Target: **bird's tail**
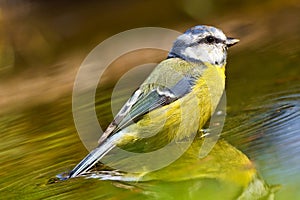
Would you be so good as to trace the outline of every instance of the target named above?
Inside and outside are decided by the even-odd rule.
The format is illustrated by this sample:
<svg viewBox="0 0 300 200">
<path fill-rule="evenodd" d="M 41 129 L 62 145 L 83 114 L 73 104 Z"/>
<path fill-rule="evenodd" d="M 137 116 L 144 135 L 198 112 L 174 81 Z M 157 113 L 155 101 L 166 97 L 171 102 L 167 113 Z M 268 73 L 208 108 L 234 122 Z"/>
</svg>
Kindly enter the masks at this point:
<svg viewBox="0 0 300 200">
<path fill-rule="evenodd" d="M 101 159 L 111 150 L 116 146 L 115 141 L 114 135 L 113 137 L 109 138 L 101 143 L 101 145 L 100 145 L 92 151 L 75 167 L 69 174 L 68 178 L 72 178 L 82 174 L 86 172 L 91 168 Z"/>
</svg>

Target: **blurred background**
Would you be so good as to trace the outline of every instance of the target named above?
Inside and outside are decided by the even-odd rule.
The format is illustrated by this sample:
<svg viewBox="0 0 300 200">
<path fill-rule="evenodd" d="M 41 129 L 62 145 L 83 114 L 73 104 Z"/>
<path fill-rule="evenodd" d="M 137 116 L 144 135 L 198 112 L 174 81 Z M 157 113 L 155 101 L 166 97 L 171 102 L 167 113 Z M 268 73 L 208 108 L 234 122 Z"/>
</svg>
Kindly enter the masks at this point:
<svg viewBox="0 0 300 200">
<path fill-rule="evenodd" d="M 35 199 L 46 198 L 60 199 L 85 197 L 92 199 L 122 199 L 124 195 L 133 198 L 141 198 L 139 190 L 120 188 L 110 183 L 102 183 L 96 180 L 79 180 L 49 184 L 56 174 L 69 170 L 88 153 L 77 136 L 72 115 L 72 89 L 78 68 L 90 51 L 102 41 L 125 30 L 141 27 L 163 27 L 183 32 L 194 25 L 203 24 L 215 26 L 223 30 L 226 35 L 238 38 L 242 41 L 229 51 L 227 74 L 227 117 L 223 137 L 236 147 L 244 152 L 255 164 L 259 172 L 268 184 L 281 184 L 281 189 L 277 194 L 277 199 L 295 199 L 300 198 L 298 189 L 300 177 L 300 62 L 300 3 L 296 0 L 239 1 L 235 0 L 154 0 L 150 1 L 122 0 L 100 1 L 102 0 L 78 1 L 65 0 L 59 1 L 27 0 L 0 0 L 0 133 L 2 139 L 0 143 L 0 185 L 0 193 L 2 197 Z M 107 74 L 105 85 L 97 92 L 97 110 L 100 123 L 104 129 L 112 119 L 110 107 L 110 97 L 113 86 L 123 71 L 119 69 L 123 66 L 131 66 L 135 63 L 158 62 L 166 58 L 167 52 L 158 52 L 144 51 L 116 64 L 120 67 Z M 145 77 L 150 71 L 140 73 Z M 133 89 L 139 85 L 130 85 Z"/>
</svg>

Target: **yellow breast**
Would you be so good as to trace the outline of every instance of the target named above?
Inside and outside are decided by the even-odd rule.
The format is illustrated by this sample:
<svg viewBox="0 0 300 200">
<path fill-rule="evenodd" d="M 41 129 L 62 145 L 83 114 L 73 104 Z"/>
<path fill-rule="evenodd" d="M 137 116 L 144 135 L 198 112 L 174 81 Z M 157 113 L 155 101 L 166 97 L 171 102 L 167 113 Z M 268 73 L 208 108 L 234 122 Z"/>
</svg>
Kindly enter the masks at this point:
<svg viewBox="0 0 300 200">
<path fill-rule="evenodd" d="M 154 110 L 147 114 L 136 124 L 130 128 L 130 131 L 135 133 L 137 136 L 143 134 L 144 137 L 152 136 L 157 134 L 165 136 L 169 141 L 175 137 L 178 141 L 200 130 L 213 113 L 222 95 L 225 85 L 225 80 L 224 67 L 220 68 L 206 63 L 206 67 L 201 76 L 197 81 L 191 92 L 180 99 L 170 104 Z"/>
</svg>

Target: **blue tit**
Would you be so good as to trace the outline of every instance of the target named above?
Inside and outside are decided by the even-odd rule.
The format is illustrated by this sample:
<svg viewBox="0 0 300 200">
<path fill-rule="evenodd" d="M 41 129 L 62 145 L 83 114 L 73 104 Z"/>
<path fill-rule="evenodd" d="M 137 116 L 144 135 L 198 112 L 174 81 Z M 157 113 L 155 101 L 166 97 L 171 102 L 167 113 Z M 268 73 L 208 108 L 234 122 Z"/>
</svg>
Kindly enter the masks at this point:
<svg viewBox="0 0 300 200">
<path fill-rule="evenodd" d="M 69 178 L 79 176 L 85 173 L 113 149 L 117 146 L 123 146 L 127 144 L 133 144 L 137 141 L 152 136 L 155 132 L 157 144 L 161 141 L 180 140 L 191 137 L 190 135 L 201 130 L 216 108 L 225 88 L 225 67 L 228 47 L 232 46 L 238 42 L 238 39 L 227 37 L 221 30 L 211 26 L 200 25 L 189 29 L 177 38 L 166 59 L 157 65 L 155 69 L 136 91 L 132 95 L 119 112 L 98 141 L 99 145 L 84 158 L 69 174 Z"/>
</svg>

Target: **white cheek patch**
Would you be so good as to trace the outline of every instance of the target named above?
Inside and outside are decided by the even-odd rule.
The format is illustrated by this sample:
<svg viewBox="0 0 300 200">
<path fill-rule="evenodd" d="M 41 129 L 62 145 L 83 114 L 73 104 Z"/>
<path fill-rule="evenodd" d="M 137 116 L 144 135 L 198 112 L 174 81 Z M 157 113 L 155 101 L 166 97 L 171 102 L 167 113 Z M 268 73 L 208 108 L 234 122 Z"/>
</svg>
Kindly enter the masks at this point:
<svg viewBox="0 0 300 200">
<path fill-rule="evenodd" d="M 199 46 L 189 47 L 185 48 L 187 49 L 182 50 L 181 54 L 188 58 L 192 60 L 200 60 L 203 62 L 208 62 L 215 65 L 222 65 L 225 60 L 226 53 L 225 52 L 222 47 L 218 47 L 210 45 L 201 45 L 201 49 Z"/>
<path fill-rule="evenodd" d="M 197 48 L 193 47 L 188 47 L 181 52 L 185 57 L 194 59 L 195 60 L 200 60 L 205 62 L 205 60 L 203 59 L 200 58 L 204 58 L 208 56 L 209 55 L 202 55 L 204 54 L 203 50 L 201 53 L 201 51 L 197 51 Z"/>
</svg>

